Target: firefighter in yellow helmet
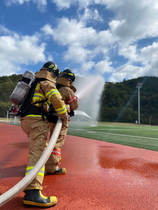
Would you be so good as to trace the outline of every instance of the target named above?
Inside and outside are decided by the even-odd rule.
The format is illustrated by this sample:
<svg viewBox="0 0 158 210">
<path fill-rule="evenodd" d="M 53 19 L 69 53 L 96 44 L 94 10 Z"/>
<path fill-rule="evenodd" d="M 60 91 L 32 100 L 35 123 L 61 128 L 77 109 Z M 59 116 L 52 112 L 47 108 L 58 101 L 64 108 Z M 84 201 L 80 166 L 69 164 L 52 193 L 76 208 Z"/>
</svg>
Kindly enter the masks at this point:
<svg viewBox="0 0 158 210">
<path fill-rule="evenodd" d="M 69 116 L 73 116 L 74 114 L 74 109 L 75 111 L 78 107 L 78 99 L 76 95 L 75 97 L 76 88 L 72 85 L 75 80 L 75 75 L 70 69 L 66 69 L 59 75 L 56 82 L 56 86 L 59 91 L 60 92 L 65 103 L 67 107 Z M 55 146 L 50 157 L 47 162 L 45 166 L 45 167 L 46 174 L 53 174 L 58 175 L 67 173 L 66 172 L 66 168 L 61 168 L 59 167 L 59 163 L 61 159 L 61 149 L 63 144 L 64 144 L 68 128 L 66 129 L 64 129 L 62 128 Z M 49 118 L 48 120 L 50 121 L 50 136 L 51 136 L 58 118 L 57 116 L 52 114 Z"/>
<path fill-rule="evenodd" d="M 59 73 L 59 69 L 57 65 L 53 62 L 49 61 L 49 62 L 45 63 L 40 71 L 36 73 L 36 78 L 45 78 L 45 80 L 40 82 L 36 85 L 35 91 L 30 105 L 28 110 L 26 114 L 20 118 L 22 130 L 27 134 L 30 139 L 30 144 L 28 162 L 26 170 L 26 175 L 33 169 L 35 165 L 41 156 L 45 148 L 48 134 L 49 130 L 49 121 L 45 120 L 45 116 L 48 111 L 48 104 L 51 103 L 55 110 L 57 114 L 62 120 L 63 124 L 62 125 L 62 130 L 67 129 L 68 119 L 68 115 L 66 106 L 59 91 L 57 90 L 55 85 L 56 79 Z M 46 208 L 54 205 L 57 203 L 57 199 L 55 196 L 47 197 L 42 195 L 42 185 L 44 177 L 45 171 L 45 167 L 43 166 L 33 181 L 24 189 L 25 195 L 23 199 L 24 206 L 30 207 L 31 206 L 44 207 Z M 38 102 L 40 101 L 45 101 L 42 103 Z"/>
</svg>

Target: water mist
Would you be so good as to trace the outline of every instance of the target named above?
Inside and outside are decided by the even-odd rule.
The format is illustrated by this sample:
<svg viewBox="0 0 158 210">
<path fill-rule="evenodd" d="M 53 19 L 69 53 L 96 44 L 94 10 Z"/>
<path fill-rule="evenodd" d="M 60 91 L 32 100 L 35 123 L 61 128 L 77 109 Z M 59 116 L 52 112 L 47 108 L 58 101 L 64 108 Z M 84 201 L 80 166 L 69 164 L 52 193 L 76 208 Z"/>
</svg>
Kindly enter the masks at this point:
<svg viewBox="0 0 158 210">
<path fill-rule="evenodd" d="M 96 121 L 97 118 L 99 113 L 100 104 L 100 100 L 103 89 L 105 82 L 103 77 L 99 76 L 93 76 L 79 77 L 77 76 L 75 81 L 74 84 L 74 85 L 77 89 L 77 90 L 76 94 L 79 100 L 79 106 L 78 110 L 75 111 L 75 114 L 79 115 L 83 115 L 88 118 L 94 121 Z"/>
</svg>

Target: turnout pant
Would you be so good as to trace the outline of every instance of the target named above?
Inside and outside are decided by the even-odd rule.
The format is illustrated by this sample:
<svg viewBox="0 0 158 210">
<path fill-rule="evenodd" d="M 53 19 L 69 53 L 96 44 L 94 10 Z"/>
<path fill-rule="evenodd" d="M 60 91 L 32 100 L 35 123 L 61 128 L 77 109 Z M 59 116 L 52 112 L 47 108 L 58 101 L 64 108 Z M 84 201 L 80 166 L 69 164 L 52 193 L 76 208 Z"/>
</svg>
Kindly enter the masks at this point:
<svg viewBox="0 0 158 210">
<path fill-rule="evenodd" d="M 41 156 L 45 148 L 48 136 L 49 126 L 49 124 L 45 121 L 41 120 L 37 120 L 31 119 L 33 120 L 27 119 L 26 118 L 21 120 L 21 127 L 23 131 L 27 134 L 30 139 L 30 145 L 29 149 L 28 162 L 26 170 L 26 175 L 28 174 L 30 170 L 32 170 Z M 45 171 L 45 166 L 43 166 L 34 179 L 34 180 L 23 190 L 36 189 L 42 190 L 42 185 L 44 177 Z"/>
<path fill-rule="evenodd" d="M 58 138 L 54 148 L 51 155 L 50 156 L 50 157 L 47 162 L 45 166 L 45 171 L 49 173 L 53 173 L 55 171 L 60 167 L 58 166 L 61 160 L 61 151 L 62 145 L 63 145 L 65 141 L 68 128 L 66 127 L 62 127 Z M 55 126 L 57 124 L 51 123 L 50 124 L 50 138 L 52 134 Z"/>
</svg>

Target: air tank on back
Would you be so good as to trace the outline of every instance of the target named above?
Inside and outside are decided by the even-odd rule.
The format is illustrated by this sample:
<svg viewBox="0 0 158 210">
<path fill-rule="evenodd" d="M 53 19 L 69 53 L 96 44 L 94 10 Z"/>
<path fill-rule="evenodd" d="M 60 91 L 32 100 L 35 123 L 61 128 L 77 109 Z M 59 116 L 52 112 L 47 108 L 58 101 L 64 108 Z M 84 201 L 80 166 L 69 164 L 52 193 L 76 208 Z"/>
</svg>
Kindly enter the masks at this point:
<svg viewBox="0 0 158 210">
<path fill-rule="evenodd" d="M 30 71 L 26 71 L 22 76 L 22 77 L 21 81 L 20 79 L 13 91 L 10 97 L 10 99 L 11 103 L 17 105 L 21 105 L 23 102 L 26 96 L 30 89 L 33 82 L 35 81 L 36 77 L 34 73 Z"/>
</svg>

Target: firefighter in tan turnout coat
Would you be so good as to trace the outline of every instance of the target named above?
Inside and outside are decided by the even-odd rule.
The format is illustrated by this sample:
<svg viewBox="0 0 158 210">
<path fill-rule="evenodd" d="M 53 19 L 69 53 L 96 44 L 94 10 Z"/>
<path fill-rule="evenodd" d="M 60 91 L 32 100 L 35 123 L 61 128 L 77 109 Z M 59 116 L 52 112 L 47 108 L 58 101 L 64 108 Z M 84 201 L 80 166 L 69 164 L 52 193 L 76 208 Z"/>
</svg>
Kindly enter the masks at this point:
<svg viewBox="0 0 158 210">
<path fill-rule="evenodd" d="M 56 86 L 59 91 L 61 94 L 64 101 L 66 105 L 68 110 L 69 116 L 73 116 L 74 114 L 73 110 L 76 110 L 78 107 L 78 100 L 77 96 L 75 96 L 76 89 L 72 84 L 75 80 L 75 75 L 70 69 L 66 69 L 59 75 L 57 79 Z M 66 129 L 64 129 L 62 128 L 55 146 L 50 157 L 47 162 L 45 168 L 46 174 L 65 174 L 66 172 L 66 168 L 59 168 L 59 164 L 61 159 L 61 149 L 63 144 L 64 144 L 68 128 Z M 54 129 L 55 125 L 55 124 L 57 120 L 57 116 L 55 119 L 55 116 L 50 124 L 50 134 L 51 136 Z"/>
<path fill-rule="evenodd" d="M 37 162 L 41 156 L 45 148 L 49 130 L 49 121 L 45 120 L 45 116 L 48 111 L 48 104 L 51 103 L 58 116 L 62 119 L 62 128 L 63 132 L 67 130 L 68 124 L 68 115 L 66 106 L 59 92 L 56 88 L 55 84 L 57 75 L 58 77 L 59 71 L 58 66 L 54 62 L 48 61 L 50 62 L 45 63 L 40 71 L 36 73 L 36 78 L 45 78 L 46 80 L 39 82 L 36 86 L 35 92 L 33 96 L 31 104 L 25 116 L 21 117 L 21 127 L 23 131 L 27 134 L 30 139 L 30 146 L 29 151 L 28 164 L 26 170 L 26 175 L 32 170 Z M 55 205 L 57 202 L 57 198 L 54 196 L 49 197 L 43 196 L 41 192 L 42 190 L 42 185 L 44 177 L 45 171 L 45 166 L 43 166 L 33 181 L 24 189 L 25 195 L 23 199 L 24 206 L 30 207 L 31 206 L 45 207 L 46 208 Z M 45 101 L 42 103 L 37 103 L 40 101 Z"/>
</svg>

